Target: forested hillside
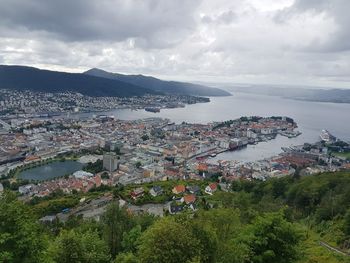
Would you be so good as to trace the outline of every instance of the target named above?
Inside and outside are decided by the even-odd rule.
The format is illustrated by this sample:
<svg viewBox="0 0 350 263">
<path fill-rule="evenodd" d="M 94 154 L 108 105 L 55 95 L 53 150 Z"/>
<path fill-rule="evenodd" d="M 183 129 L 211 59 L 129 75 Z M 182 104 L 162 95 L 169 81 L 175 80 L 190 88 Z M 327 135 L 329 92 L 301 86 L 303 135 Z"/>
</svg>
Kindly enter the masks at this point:
<svg viewBox="0 0 350 263">
<path fill-rule="evenodd" d="M 142 87 L 144 87 L 155 91 L 164 93 L 169 94 L 192 95 L 197 96 L 230 96 L 230 93 L 221 89 L 191 83 L 174 81 L 167 81 L 155 78 L 150 76 L 138 75 L 127 75 L 115 73 L 107 72 L 103 70 L 94 68 L 83 73 L 88 75 L 121 81 Z"/>
<path fill-rule="evenodd" d="M 99 222 L 72 217 L 65 223 L 55 222 L 49 225 L 38 224 L 39 215 L 34 213 L 41 200 L 24 205 L 13 193 L 4 193 L 0 200 L 0 262 L 151 262 L 223 262 L 286 263 L 291 262 L 322 263 L 349 262 L 350 258 L 344 254 L 349 253 L 350 235 L 350 172 L 336 172 L 299 178 L 287 177 L 265 181 L 235 181 L 230 192 L 219 191 L 213 195 L 203 198 L 201 208 L 194 212 L 190 212 L 158 218 L 145 214 L 131 214 L 128 210 L 119 207 L 115 200 L 111 203 Z M 62 199 L 62 196 L 52 196 L 50 201 Z M 106 189 L 118 196 L 118 189 Z M 324 244 L 334 247 L 338 252 L 326 248 Z"/>
<path fill-rule="evenodd" d="M 0 89 L 21 90 L 28 90 L 38 92 L 47 92 L 52 93 L 65 92 L 67 91 L 80 93 L 84 95 L 96 97 L 102 96 L 121 97 L 141 96 L 147 94 L 162 94 L 161 92 L 157 92 L 152 90 L 128 83 L 120 81 L 97 77 L 79 73 L 71 73 L 43 70 L 33 67 L 0 65 Z"/>
</svg>

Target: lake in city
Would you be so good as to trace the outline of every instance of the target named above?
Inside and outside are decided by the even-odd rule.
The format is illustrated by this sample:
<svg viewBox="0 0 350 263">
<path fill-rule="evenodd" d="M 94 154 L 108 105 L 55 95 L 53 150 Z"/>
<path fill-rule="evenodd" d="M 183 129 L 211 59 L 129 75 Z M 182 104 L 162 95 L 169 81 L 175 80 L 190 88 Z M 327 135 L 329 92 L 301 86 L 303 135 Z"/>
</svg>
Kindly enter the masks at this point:
<svg viewBox="0 0 350 263">
<path fill-rule="evenodd" d="M 167 118 L 179 124 L 184 121 L 192 123 L 206 123 L 214 121 L 221 121 L 233 119 L 243 116 L 287 116 L 292 118 L 299 124 L 299 130 L 303 133 L 299 137 L 290 139 L 285 137 L 279 136 L 274 140 L 260 143 L 256 145 L 250 145 L 242 150 L 220 154 L 213 160 L 222 159 L 244 161 L 252 161 L 276 155 L 281 152 L 281 147 L 303 144 L 305 142 L 316 142 L 322 129 L 326 129 L 336 136 L 347 141 L 350 140 L 350 104 L 313 102 L 303 101 L 288 99 L 272 96 L 258 95 L 242 93 L 235 93 L 231 97 L 211 97 L 211 102 L 188 105 L 184 108 L 170 109 L 162 109 L 160 113 L 153 113 L 142 110 L 138 110 L 120 109 L 107 112 L 104 114 L 113 115 L 118 119 L 131 120 L 152 117 L 156 117 Z M 86 117 L 93 114 L 81 114 L 77 117 Z"/>
<path fill-rule="evenodd" d="M 68 161 L 61 162 L 59 161 L 46 164 L 42 166 L 37 167 L 23 171 L 19 174 L 19 177 L 23 179 L 30 180 L 39 180 L 39 181 L 52 179 L 57 177 L 61 177 L 67 174 L 71 174 L 77 171 L 82 169 L 84 165 L 82 163 L 75 161 L 68 160 Z"/>
</svg>

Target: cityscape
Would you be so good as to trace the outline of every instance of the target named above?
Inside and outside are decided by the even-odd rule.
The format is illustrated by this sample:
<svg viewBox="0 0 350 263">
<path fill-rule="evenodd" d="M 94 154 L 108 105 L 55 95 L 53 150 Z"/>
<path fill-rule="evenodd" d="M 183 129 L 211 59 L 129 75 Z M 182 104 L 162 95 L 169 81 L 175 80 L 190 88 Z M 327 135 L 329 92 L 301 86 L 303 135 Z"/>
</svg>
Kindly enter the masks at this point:
<svg viewBox="0 0 350 263">
<path fill-rule="evenodd" d="M 13 118 L 16 116 L 22 118 L 30 118 L 61 115 L 65 113 L 77 113 L 107 111 L 113 109 L 129 108 L 134 109 L 155 109 L 159 111 L 162 108 L 174 108 L 183 107 L 187 104 L 203 103 L 210 102 L 209 98 L 184 95 L 151 95 L 140 97 L 123 98 L 117 97 L 91 97 L 76 93 L 67 92 L 63 93 L 53 93 L 33 92 L 28 90 L 22 91 L 0 89 L 0 112 L 4 118 Z"/>
<path fill-rule="evenodd" d="M 0 0 L 0 263 L 350 263 L 350 22 L 350 1 L 344 0 L 249 0 L 241 1 L 179 0 L 92 0 L 88 1 Z"/>
<path fill-rule="evenodd" d="M 157 182 L 185 180 L 194 181 L 206 181 L 214 179 L 224 189 L 229 189 L 232 182 L 239 180 L 259 180 L 264 181 L 270 178 L 299 175 L 299 176 L 338 171 L 349 169 L 350 164 L 344 157 L 329 154 L 337 138 L 323 136 L 318 143 L 283 148 L 279 155 L 253 162 L 240 162 L 233 160 L 212 160 L 219 154 L 228 151 L 238 151 L 242 148 L 272 140 L 277 136 L 295 137 L 300 135 L 295 120 L 284 116 L 260 117 L 256 116 L 206 124 L 174 123 L 167 119 L 151 118 L 132 121 L 126 121 L 103 115 L 99 115 L 90 119 L 79 120 L 66 118 L 12 119 L 7 123 L 9 131 L 4 130 L 0 136 L 1 145 L 1 177 L 6 186 L 16 185 L 22 198 L 47 197 L 60 190 L 68 194 L 75 192 L 87 192 L 93 188 L 98 188 L 102 185 L 110 187 L 132 185 L 134 189 L 129 194 L 127 202 L 131 198 L 130 206 L 146 193 L 139 185 L 150 183 L 157 187 Z M 63 165 L 71 160 L 81 163 L 83 169 L 57 175 L 59 178 L 43 175 L 42 179 L 24 175 L 27 167 L 45 166 L 57 162 Z M 82 171 L 90 165 L 98 167 L 96 172 Z M 345 142 L 343 147 L 338 146 L 338 152 L 348 151 L 349 147 Z M 183 203 L 180 212 L 186 204 L 195 204 L 196 197 Z M 169 206 L 162 210 L 172 211 L 172 203 L 164 202 Z M 176 191 L 176 195 L 186 193 L 184 191 Z M 152 203 L 148 208 L 152 212 Z M 94 214 L 97 220 L 100 214 Z M 164 213 L 157 210 L 157 215 Z M 159 187 L 158 192 L 163 190 Z"/>
<path fill-rule="evenodd" d="M 105 221 L 106 216 L 114 209 L 120 209 L 134 218 L 163 218 L 199 215 L 208 211 L 216 212 L 230 208 L 231 202 L 237 202 L 236 209 L 245 209 L 249 206 L 256 210 L 260 206 L 274 207 L 281 209 L 277 199 L 268 206 L 263 198 L 255 207 L 254 195 L 243 201 L 246 195 L 261 185 L 270 185 L 274 195 L 293 195 L 282 188 L 309 179 L 316 180 L 320 177 L 348 177 L 350 168 L 350 144 L 324 129 L 318 132 L 316 141 L 302 140 L 304 123 L 300 128 L 297 120 L 288 116 L 248 116 L 205 123 L 177 122 L 158 115 L 184 111 L 191 115 L 191 109 L 210 104 L 218 98 L 187 95 L 149 95 L 126 97 L 95 97 L 71 92 L 51 93 L 26 90 L 22 91 L 2 89 L 0 100 L 1 109 L 0 132 L 0 197 L 6 198 L 11 193 L 15 195 L 15 199 L 33 209 L 36 224 L 51 231 L 59 224 L 65 229 L 76 220 L 82 224 L 89 222 L 107 226 L 111 221 Z M 346 250 L 323 241 L 317 245 L 329 251 L 346 255 Z M 274 143 L 281 149 L 274 154 L 268 153 L 258 158 L 260 150 Z M 234 154 L 247 151 L 256 152 L 257 157 L 249 160 L 237 159 Z M 134 118 L 118 119 L 118 113 L 123 112 L 136 114 Z M 110 254 L 102 251 L 101 255 L 106 256 L 105 262 L 109 262 Z M 101 234 L 93 239 L 106 238 L 110 235 Z M 317 212 L 318 217 L 328 217 L 321 212 Z M 140 113 L 149 117 L 136 118 Z M 243 200 L 231 200 L 236 195 Z M 304 201 L 300 200 L 301 204 L 300 209 L 304 209 Z M 226 218 L 231 221 L 234 214 Z M 289 141 L 302 143 L 285 143 Z"/>
</svg>

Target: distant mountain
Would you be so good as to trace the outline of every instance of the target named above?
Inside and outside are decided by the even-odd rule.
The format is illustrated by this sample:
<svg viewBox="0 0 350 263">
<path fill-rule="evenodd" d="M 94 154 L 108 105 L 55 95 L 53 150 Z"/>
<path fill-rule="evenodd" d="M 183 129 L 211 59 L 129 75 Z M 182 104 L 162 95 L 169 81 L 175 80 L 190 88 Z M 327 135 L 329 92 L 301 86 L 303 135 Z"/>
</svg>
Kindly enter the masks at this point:
<svg viewBox="0 0 350 263">
<path fill-rule="evenodd" d="M 309 88 L 301 87 L 303 88 L 293 87 L 283 87 L 276 85 L 250 85 L 252 86 L 239 87 L 237 86 L 230 89 L 236 92 L 250 93 L 257 94 L 273 96 L 277 96 L 290 99 L 309 101 L 321 102 L 344 103 L 350 103 L 350 89 L 329 89 L 313 88 Z"/>
<path fill-rule="evenodd" d="M 126 75 L 115 73 L 111 73 L 97 68 L 93 68 L 83 73 L 92 76 L 101 77 L 121 81 L 132 84 L 159 92 L 163 92 L 169 94 L 189 95 L 202 96 L 230 96 L 231 94 L 223 90 L 217 88 L 213 88 L 201 85 L 183 82 L 170 81 L 166 81 L 158 79 L 153 77 L 141 75 Z"/>
<path fill-rule="evenodd" d="M 38 68 L 22 66 L 10 66 L 0 65 L 0 88 L 20 90 L 28 90 L 40 92 L 50 92 L 54 93 L 66 91 L 77 92 L 85 95 L 98 97 L 101 96 L 127 97 L 134 96 L 141 96 L 147 94 L 161 94 L 163 93 L 142 87 L 133 84 L 111 79 L 98 77 L 81 73 L 69 73 L 45 70 L 38 69 Z"/>
</svg>

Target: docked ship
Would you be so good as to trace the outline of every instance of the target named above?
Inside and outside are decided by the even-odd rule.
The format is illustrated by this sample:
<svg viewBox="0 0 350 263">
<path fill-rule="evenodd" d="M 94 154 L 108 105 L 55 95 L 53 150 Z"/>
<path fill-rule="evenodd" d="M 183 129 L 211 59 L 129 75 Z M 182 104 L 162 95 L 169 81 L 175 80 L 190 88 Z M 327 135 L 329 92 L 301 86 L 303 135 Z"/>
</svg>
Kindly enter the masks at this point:
<svg viewBox="0 0 350 263">
<path fill-rule="evenodd" d="M 328 143 L 329 142 L 334 142 L 336 139 L 336 137 L 332 135 L 329 131 L 325 130 L 322 130 L 322 131 L 320 135 L 320 139 L 323 141 Z"/>
<path fill-rule="evenodd" d="M 246 138 L 234 138 L 230 140 L 229 145 L 229 150 L 231 150 L 231 151 L 239 149 L 247 146 L 248 144 L 248 139 Z"/>
<path fill-rule="evenodd" d="M 160 108 L 154 107 L 146 107 L 145 110 L 146 111 L 155 113 L 160 112 Z"/>
</svg>

